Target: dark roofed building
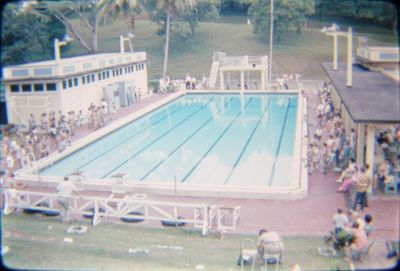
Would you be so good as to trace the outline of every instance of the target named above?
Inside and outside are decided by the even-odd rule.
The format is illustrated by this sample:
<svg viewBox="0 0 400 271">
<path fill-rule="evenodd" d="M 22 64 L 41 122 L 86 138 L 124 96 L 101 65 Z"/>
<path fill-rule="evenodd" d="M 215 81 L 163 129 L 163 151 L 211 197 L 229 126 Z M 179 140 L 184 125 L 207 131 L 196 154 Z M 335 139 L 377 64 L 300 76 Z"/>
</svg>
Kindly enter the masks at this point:
<svg viewBox="0 0 400 271">
<path fill-rule="evenodd" d="M 338 65 L 338 70 L 334 72 L 332 63 L 323 63 L 324 68 L 336 91 L 336 92 L 351 118 L 356 123 L 400 123 L 400 97 L 399 82 L 387 76 L 380 72 L 370 71 L 358 65 L 353 65 L 353 83 L 352 87 L 346 87 L 346 74 L 345 65 Z"/>
<path fill-rule="evenodd" d="M 335 107 L 340 109 L 344 124 L 347 134 L 353 127 L 357 132 L 357 163 L 361 165 L 367 162 L 373 169 L 376 162 L 374 158 L 376 151 L 376 136 L 377 132 L 387 129 L 396 125 L 400 124 L 400 93 L 398 76 L 387 76 L 384 70 L 378 71 L 372 71 L 360 65 L 353 65 L 352 87 L 346 87 L 346 65 L 340 63 L 337 70 L 333 70 L 333 63 L 322 63 L 323 67 L 332 85 L 331 90 L 332 100 L 334 101 Z M 391 149 L 391 154 L 393 158 L 396 154 L 396 149 Z M 372 170 L 369 173 L 372 178 Z"/>
</svg>

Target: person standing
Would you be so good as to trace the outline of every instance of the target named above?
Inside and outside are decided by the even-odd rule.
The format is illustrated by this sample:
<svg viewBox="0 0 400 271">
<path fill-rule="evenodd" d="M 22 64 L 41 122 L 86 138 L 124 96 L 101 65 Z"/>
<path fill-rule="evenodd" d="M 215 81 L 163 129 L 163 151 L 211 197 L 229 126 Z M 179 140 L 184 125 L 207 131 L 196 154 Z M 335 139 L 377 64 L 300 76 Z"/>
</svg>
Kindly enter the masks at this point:
<svg viewBox="0 0 400 271">
<path fill-rule="evenodd" d="M 360 170 L 359 177 L 358 175 L 357 190 L 353 206 L 353 210 L 356 210 L 357 204 L 359 202 L 361 206 L 361 210 L 363 210 L 365 206 L 366 201 L 366 197 L 367 191 L 369 187 L 371 184 L 371 179 L 366 175 L 364 166 L 360 168 Z"/>
<path fill-rule="evenodd" d="M 70 223 L 71 219 L 71 212 L 70 207 L 72 199 L 71 196 L 74 194 L 79 195 L 77 196 L 82 197 L 82 195 L 78 192 L 76 187 L 72 181 L 70 180 L 68 176 L 64 176 L 64 181 L 60 182 L 57 188 L 58 192 L 58 203 L 62 206 L 63 210 L 61 213 L 63 223 Z"/>
<path fill-rule="evenodd" d="M 335 234 L 339 234 L 342 230 L 344 230 L 349 223 L 349 221 L 346 215 L 344 214 L 342 209 L 338 207 L 337 211 L 332 218 L 332 221 L 334 225 L 334 230 Z"/>
<path fill-rule="evenodd" d="M 190 78 L 189 74 L 187 74 L 185 79 L 186 85 L 186 90 L 190 90 L 191 86 L 191 76 Z"/>
</svg>

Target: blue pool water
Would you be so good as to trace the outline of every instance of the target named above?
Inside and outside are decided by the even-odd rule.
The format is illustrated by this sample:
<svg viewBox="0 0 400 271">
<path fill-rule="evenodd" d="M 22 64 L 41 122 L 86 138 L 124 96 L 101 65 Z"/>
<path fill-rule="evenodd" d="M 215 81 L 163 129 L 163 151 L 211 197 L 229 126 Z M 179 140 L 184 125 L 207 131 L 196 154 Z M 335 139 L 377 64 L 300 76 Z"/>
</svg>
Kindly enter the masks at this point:
<svg viewBox="0 0 400 271">
<path fill-rule="evenodd" d="M 42 175 L 66 175 L 78 170 L 84 171 L 87 178 L 107 178 L 117 173 L 125 173 L 129 181 L 149 183 L 173 182 L 175 177 L 182 184 L 242 186 L 273 186 L 277 187 L 289 185 L 291 178 L 296 127 L 297 95 L 287 94 L 216 94 L 191 94 L 185 95 L 134 121 L 64 158 L 42 171 Z"/>
</svg>

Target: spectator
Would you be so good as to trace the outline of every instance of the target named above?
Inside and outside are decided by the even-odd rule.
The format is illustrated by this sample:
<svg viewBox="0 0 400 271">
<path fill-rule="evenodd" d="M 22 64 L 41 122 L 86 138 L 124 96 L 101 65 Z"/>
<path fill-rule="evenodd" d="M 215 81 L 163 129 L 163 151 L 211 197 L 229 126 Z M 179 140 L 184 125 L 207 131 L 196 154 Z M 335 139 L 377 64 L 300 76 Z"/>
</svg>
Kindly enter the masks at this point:
<svg viewBox="0 0 400 271">
<path fill-rule="evenodd" d="M 370 214 L 366 214 L 364 218 L 364 222 L 365 222 L 364 228 L 363 228 L 367 236 L 369 236 L 372 231 L 373 230 L 371 225 L 372 221 L 372 216 Z"/>
<path fill-rule="evenodd" d="M 345 229 L 345 228 L 349 223 L 349 221 L 346 215 L 344 214 L 342 209 L 338 207 L 337 212 L 338 213 L 335 213 L 332 219 L 332 221 L 334 225 L 334 230 L 335 234 L 339 234 L 341 231 Z"/>
<path fill-rule="evenodd" d="M 347 259 L 355 260 L 356 259 L 360 259 L 360 256 L 363 250 L 367 247 L 369 243 L 368 238 L 364 230 L 360 229 L 359 225 L 356 221 L 352 226 L 352 232 L 354 236 L 355 237 L 353 241 L 350 245 L 350 249 L 347 253 Z"/>
<path fill-rule="evenodd" d="M 71 217 L 70 211 L 71 197 L 74 193 L 79 196 L 82 197 L 73 183 L 69 178 L 68 176 L 64 176 L 64 181 L 60 182 L 57 188 L 58 192 L 58 203 L 62 206 L 63 210 L 61 213 L 62 217 L 62 222 L 65 223 L 70 223 Z"/>
<path fill-rule="evenodd" d="M 356 210 L 356 207 L 359 202 L 361 206 L 361 210 L 363 210 L 365 205 L 366 198 L 366 194 L 368 189 L 371 184 L 371 180 L 370 180 L 369 176 L 366 175 L 364 166 L 360 168 L 360 173 L 358 177 L 357 188 L 357 190 L 353 206 L 353 210 Z"/>
<path fill-rule="evenodd" d="M 257 243 L 259 260 L 260 258 L 261 262 L 264 258 L 264 253 L 271 254 L 279 254 L 279 263 L 281 263 L 283 250 L 284 250 L 284 246 L 282 241 L 278 233 L 270 231 L 265 230 L 267 229 L 263 229 L 259 231 L 259 237 Z"/>
</svg>

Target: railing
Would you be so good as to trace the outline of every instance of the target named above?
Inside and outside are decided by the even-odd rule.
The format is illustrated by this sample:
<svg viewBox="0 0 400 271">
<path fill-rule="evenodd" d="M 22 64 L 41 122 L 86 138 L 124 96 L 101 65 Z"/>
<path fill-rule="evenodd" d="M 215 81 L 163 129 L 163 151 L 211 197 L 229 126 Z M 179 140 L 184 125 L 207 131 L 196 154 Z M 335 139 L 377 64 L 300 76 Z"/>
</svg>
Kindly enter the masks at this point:
<svg viewBox="0 0 400 271">
<path fill-rule="evenodd" d="M 240 207 L 228 207 L 212 205 L 177 202 L 175 201 L 158 201 L 147 199 L 146 194 L 140 194 L 126 195 L 121 198 L 116 198 L 114 193 L 107 197 L 84 196 L 80 197 L 74 196 L 70 196 L 71 204 L 71 213 L 78 215 L 92 215 L 92 225 L 95 226 L 101 223 L 102 217 L 115 218 L 142 219 L 146 220 L 167 221 L 192 224 L 194 228 L 200 228 L 204 237 L 211 229 L 216 228 L 219 232 L 227 230 L 234 230 L 239 223 L 240 211 Z M 8 214 L 16 210 L 28 209 L 49 212 L 61 212 L 60 207 L 57 201 L 57 194 L 44 192 L 9 189 L 5 189 L 4 214 Z"/>
<path fill-rule="evenodd" d="M 399 47 L 360 47 L 362 48 L 357 48 L 357 56 L 368 60 L 372 62 L 398 62 L 400 61 L 399 56 Z"/>
<path fill-rule="evenodd" d="M 146 52 L 136 52 L 134 53 L 126 53 L 122 54 L 118 53 L 103 54 L 99 54 L 87 56 L 75 57 L 61 59 L 61 62 L 58 64 L 53 60 L 8 67 L 3 68 L 3 76 L 5 80 L 28 78 L 35 78 L 66 75 L 105 68 L 120 65 L 137 62 L 146 61 Z"/>
</svg>

